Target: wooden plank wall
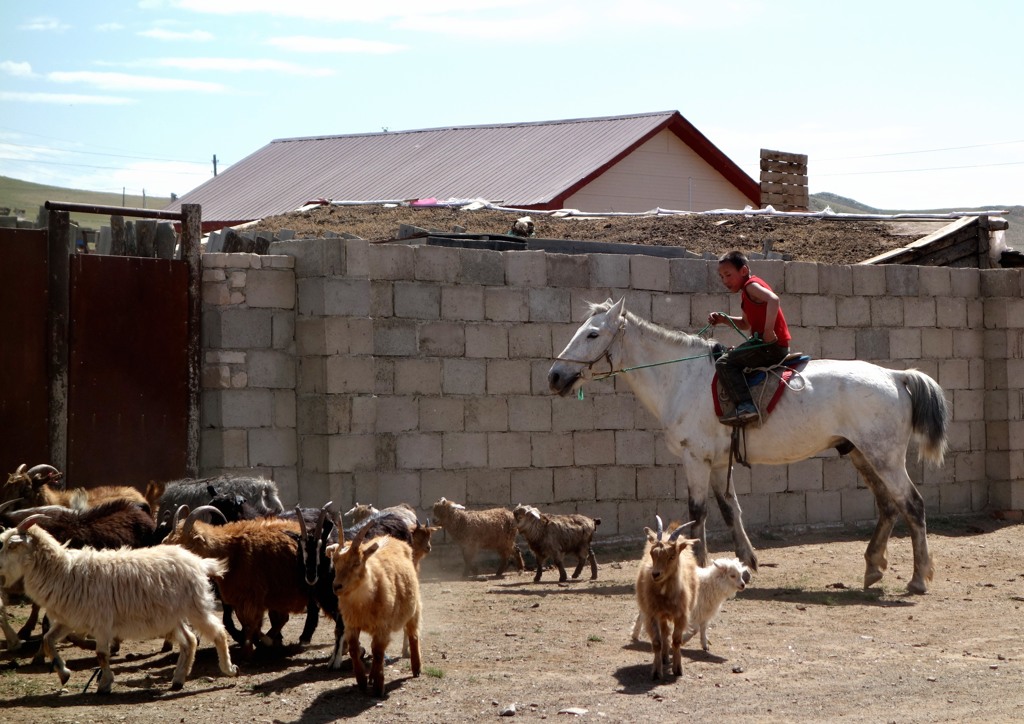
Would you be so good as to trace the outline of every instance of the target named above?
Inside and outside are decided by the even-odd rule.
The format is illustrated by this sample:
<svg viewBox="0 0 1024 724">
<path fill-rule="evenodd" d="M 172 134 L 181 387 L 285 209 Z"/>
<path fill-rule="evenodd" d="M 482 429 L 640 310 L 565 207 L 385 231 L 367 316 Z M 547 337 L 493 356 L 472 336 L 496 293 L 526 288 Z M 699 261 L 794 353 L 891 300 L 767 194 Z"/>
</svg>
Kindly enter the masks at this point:
<svg viewBox="0 0 1024 724">
<path fill-rule="evenodd" d="M 761 197 L 760 208 L 770 206 L 779 211 L 808 211 L 809 201 L 807 162 L 808 158 L 806 154 L 790 153 L 766 149 L 760 149 L 760 183 Z"/>
</svg>

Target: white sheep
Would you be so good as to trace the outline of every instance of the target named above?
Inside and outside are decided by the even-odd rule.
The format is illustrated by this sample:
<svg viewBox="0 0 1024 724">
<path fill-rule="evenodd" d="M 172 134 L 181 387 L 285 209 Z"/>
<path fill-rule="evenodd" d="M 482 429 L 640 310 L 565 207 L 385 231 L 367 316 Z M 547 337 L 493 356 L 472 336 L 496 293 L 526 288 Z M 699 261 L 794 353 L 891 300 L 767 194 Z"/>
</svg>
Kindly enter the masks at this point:
<svg viewBox="0 0 1024 724">
<path fill-rule="evenodd" d="M 0 534 L 0 586 L 8 587 L 22 581 L 26 595 L 46 610 L 52 624 L 43 638 L 43 652 L 50 656 L 63 686 L 71 676 L 56 647 L 71 632 L 93 635 L 101 671 L 97 692 L 109 694 L 114 678 L 109 665 L 111 643 L 115 640 L 169 638 L 176 640 L 181 648 L 172 680 L 172 690 L 181 689 L 194 663 L 197 640 L 189 625 L 216 645 L 221 672 L 230 677 L 238 673 L 230 658 L 226 633 L 215 612 L 215 603 L 209 575 L 224 575 L 224 561 L 201 558 L 176 545 L 162 545 L 141 549 L 102 550 L 65 548 L 35 523 L 43 516 L 34 515 Z"/>
<path fill-rule="evenodd" d="M 690 612 L 690 619 L 681 643 L 685 644 L 699 631 L 701 635 L 701 644 L 704 651 L 709 651 L 707 632 L 708 625 L 720 611 L 722 603 L 737 592 L 745 590 L 751 579 L 750 570 L 737 558 L 723 558 L 714 560 L 710 565 L 697 568 L 697 593 Z M 631 635 L 632 641 L 640 641 L 642 617 L 638 615 Z"/>
</svg>

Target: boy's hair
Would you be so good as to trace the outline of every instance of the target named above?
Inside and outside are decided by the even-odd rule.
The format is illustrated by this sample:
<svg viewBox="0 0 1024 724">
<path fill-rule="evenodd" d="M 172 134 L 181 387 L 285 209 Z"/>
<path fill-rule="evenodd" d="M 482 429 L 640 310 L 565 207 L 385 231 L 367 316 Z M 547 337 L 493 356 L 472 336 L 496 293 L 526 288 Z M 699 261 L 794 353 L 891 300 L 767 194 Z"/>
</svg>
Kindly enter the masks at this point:
<svg viewBox="0 0 1024 724">
<path fill-rule="evenodd" d="M 719 264 L 728 263 L 734 266 L 738 270 L 745 266 L 748 266 L 748 261 L 745 255 L 740 251 L 734 250 L 722 255 L 719 259 Z"/>
</svg>

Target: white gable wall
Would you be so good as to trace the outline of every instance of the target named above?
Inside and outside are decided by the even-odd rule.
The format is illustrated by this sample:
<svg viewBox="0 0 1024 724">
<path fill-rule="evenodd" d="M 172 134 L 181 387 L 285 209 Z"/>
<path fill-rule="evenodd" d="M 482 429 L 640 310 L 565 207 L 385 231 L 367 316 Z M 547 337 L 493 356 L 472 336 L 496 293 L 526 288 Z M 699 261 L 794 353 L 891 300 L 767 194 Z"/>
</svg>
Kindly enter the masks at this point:
<svg viewBox="0 0 1024 724">
<path fill-rule="evenodd" d="M 567 200 L 563 206 L 590 212 L 642 212 L 658 207 L 671 210 L 702 211 L 725 208 L 741 209 L 752 203 L 748 198 L 672 132 L 666 128 Z"/>
</svg>

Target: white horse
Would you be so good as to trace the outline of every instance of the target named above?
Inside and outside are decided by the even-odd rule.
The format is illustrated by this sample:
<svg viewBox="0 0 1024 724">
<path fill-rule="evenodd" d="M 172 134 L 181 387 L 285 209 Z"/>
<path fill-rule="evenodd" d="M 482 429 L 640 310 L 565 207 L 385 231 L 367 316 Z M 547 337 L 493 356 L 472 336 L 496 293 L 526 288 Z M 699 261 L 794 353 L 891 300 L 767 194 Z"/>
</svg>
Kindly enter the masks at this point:
<svg viewBox="0 0 1024 724">
<path fill-rule="evenodd" d="M 898 515 L 902 515 L 911 532 L 915 569 L 907 590 L 924 594 L 934 572 L 927 541 L 924 500 L 906 471 L 906 454 L 911 437 L 919 441 L 918 457 L 939 466 L 945 457 L 948 414 L 944 392 L 932 378 L 917 370 L 890 370 L 864 361 L 810 360 L 801 373 L 803 388 L 786 392 L 761 426 L 751 425 L 746 430 L 746 458 L 750 463 L 787 464 L 803 460 L 834 446 L 847 454 L 875 497 L 880 516 L 866 551 L 865 589 L 880 580 L 887 566 L 886 548 Z M 590 314 L 551 367 L 548 376 L 550 390 L 565 397 L 595 375 L 594 365 L 604 359 L 613 370 L 630 370 L 623 375 L 637 397 L 664 426 L 668 448 L 682 459 L 689 490 L 689 517 L 695 521 L 691 536 L 699 540 L 695 552 L 701 565 L 707 565 L 705 525 L 709 482 L 726 523 L 731 527 L 737 556 L 756 571 L 757 559 L 743 525 L 735 491 L 728 484 L 731 429 L 717 420 L 710 390 L 715 370 L 711 355 L 714 342 L 689 334 L 668 330 L 625 311 L 623 301 L 590 304 Z"/>
</svg>

